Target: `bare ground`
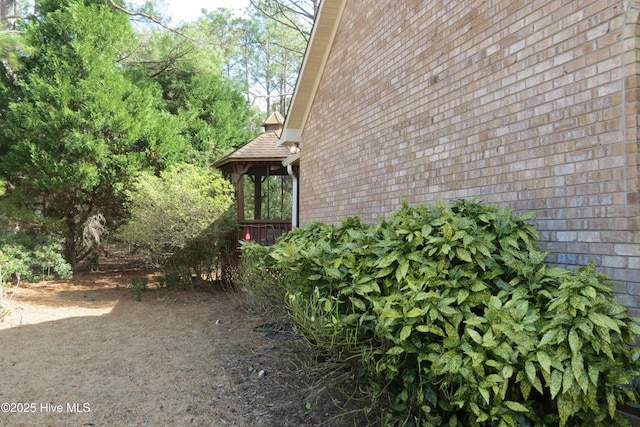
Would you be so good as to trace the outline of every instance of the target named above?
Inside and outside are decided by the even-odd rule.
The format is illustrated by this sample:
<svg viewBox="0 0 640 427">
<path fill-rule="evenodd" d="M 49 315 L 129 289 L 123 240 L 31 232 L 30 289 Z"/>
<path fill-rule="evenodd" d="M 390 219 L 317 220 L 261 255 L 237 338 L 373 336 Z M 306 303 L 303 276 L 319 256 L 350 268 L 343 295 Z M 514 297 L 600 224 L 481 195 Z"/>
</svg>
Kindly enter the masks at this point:
<svg viewBox="0 0 640 427">
<path fill-rule="evenodd" d="M 134 277 L 146 277 L 153 283 L 155 275 L 130 265 L 101 266 L 98 271 L 81 273 L 70 281 L 45 282 L 19 286 L 10 303 L 11 313 L 0 324 L 0 426 L 341 426 L 366 424 L 360 413 L 348 413 L 338 407 L 348 399 L 315 375 L 309 349 L 302 340 L 266 333 L 262 327 L 269 320 L 247 313 L 240 294 L 202 285 L 189 290 L 154 289 L 146 292 L 138 303 L 128 287 Z"/>
</svg>

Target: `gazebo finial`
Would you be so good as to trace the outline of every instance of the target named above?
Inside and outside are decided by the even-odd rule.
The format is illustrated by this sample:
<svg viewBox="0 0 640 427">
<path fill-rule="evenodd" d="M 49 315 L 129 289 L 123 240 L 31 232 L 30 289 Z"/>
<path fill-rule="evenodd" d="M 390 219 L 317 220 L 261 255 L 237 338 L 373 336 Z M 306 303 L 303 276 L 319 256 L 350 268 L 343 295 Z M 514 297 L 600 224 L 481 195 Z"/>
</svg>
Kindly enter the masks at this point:
<svg viewBox="0 0 640 427">
<path fill-rule="evenodd" d="M 265 132 L 272 131 L 279 131 L 282 129 L 285 119 L 279 112 L 279 107 L 276 105 L 273 112 L 263 123 L 262 125 L 265 129 Z"/>
</svg>

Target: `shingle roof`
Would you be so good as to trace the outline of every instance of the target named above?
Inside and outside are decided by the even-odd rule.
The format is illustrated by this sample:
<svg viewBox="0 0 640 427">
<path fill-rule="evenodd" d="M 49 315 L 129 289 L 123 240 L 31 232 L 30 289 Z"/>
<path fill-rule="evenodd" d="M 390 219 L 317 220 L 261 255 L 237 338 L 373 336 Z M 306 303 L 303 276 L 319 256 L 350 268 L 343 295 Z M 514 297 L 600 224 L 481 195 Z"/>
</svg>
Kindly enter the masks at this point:
<svg viewBox="0 0 640 427">
<path fill-rule="evenodd" d="M 287 148 L 281 146 L 277 146 L 277 142 L 280 136 L 281 131 L 269 131 L 260 135 L 228 155 L 215 162 L 213 166 L 219 168 L 229 163 L 244 162 L 281 162 L 291 155 Z"/>
</svg>

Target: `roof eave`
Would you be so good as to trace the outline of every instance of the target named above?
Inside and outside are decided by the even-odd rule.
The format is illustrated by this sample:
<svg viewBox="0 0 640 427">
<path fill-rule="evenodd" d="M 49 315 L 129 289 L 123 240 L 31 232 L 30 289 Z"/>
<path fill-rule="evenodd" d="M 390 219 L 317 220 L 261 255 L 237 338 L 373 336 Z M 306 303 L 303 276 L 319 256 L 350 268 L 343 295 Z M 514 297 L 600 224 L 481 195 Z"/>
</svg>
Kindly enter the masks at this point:
<svg viewBox="0 0 640 427">
<path fill-rule="evenodd" d="M 285 120 L 283 133 L 277 144 L 284 145 L 288 143 L 300 143 L 302 134 L 322 75 L 333 43 L 344 8 L 347 0 L 322 0 L 311 35 L 309 44 L 305 54 L 292 100 Z"/>
</svg>

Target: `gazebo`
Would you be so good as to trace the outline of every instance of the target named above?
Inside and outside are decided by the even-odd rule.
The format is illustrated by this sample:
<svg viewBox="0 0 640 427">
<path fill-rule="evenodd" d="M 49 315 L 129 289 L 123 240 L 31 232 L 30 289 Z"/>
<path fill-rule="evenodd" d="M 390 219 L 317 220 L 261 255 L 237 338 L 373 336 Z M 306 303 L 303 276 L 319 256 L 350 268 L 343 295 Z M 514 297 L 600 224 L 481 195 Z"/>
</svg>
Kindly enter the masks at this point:
<svg viewBox="0 0 640 427">
<path fill-rule="evenodd" d="M 220 169 L 234 184 L 236 192 L 238 219 L 240 226 L 238 240 L 254 241 L 264 245 L 272 245 L 275 239 L 292 228 L 291 214 L 292 192 L 295 186 L 296 171 L 283 165 L 283 161 L 292 155 L 287 148 L 277 145 L 284 123 L 284 118 L 276 109 L 262 124 L 265 130 L 262 134 L 216 162 L 214 166 Z"/>
</svg>

